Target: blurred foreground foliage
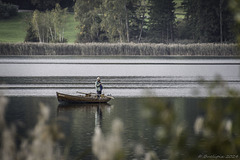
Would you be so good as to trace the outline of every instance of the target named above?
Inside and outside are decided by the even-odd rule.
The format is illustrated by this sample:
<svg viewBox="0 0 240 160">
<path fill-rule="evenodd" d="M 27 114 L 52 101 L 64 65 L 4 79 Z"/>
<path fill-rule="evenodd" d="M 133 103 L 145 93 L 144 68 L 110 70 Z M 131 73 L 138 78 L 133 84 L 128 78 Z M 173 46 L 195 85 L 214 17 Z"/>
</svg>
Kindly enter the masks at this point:
<svg viewBox="0 0 240 160">
<path fill-rule="evenodd" d="M 92 148 L 94 155 L 100 160 L 120 160 L 124 159 L 124 152 L 122 144 L 122 140 L 121 136 L 123 129 L 123 123 L 119 120 L 114 120 L 114 122 L 112 124 L 112 129 L 110 134 L 106 136 L 103 135 L 101 130 L 100 127 L 96 127 L 94 136 L 92 140 L 93 147 Z"/>
<path fill-rule="evenodd" d="M 183 121 L 179 121 L 178 114 L 171 101 L 167 101 L 156 98 L 150 98 L 144 102 L 145 109 L 144 113 L 152 124 L 157 128 L 156 135 L 156 139 L 163 147 L 164 153 L 163 157 L 171 160 L 180 159 L 178 160 L 203 159 L 239 159 L 240 149 L 240 98 L 240 92 L 233 89 L 223 82 L 219 76 L 213 83 L 207 83 L 203 80 L 199 82 L 208 89 L 208 96 L 202 104 L 203 114 L 196 117 L 195 122 L 193 126 L 187 126 Z M 49 109 L 40 103 L 40 113 L 36 125 L 29 133 L 28 138 L 21 140 L 20 144 L 16 145 L 16 130 L 15 126 L 7 126 L 4 118 L 5 108 L 8 104 L 6 97 L 0 97 L 0 160 L 62 160 L 67 159 L 67 155 L 63 155 L 58 143 L 64 136 L 58 129 L 57 124 L 48 124 L 49 116 Z M 127 159 L 127 154 L 129 151 L 129 147 L 124 146 L 122 134 L 124 129 L 124 124 L 119 120 L 115 120 L 112 125 L 112 129 L 110 133 L 104 135 L 99 127 L 95 128 L 94 136 L 92 138 L 92 152 L 95 157 L 100 160 L 118 160 Z M 154 160 L 159 159 L 154 151 L 145 151 L 143 145 L 137 145 L 132 147 L 134 148 L 134 159 Z M 193 133 L 188 131 L 193 130 Z"/>
<path fill-rule="evenodd" d="M 239 128 L 240 120 L 240 109 L 239 107 L 240 103 L 239 92 L 229 87 L 218 77 L 217 77 L 214 83 L 206 83 L 202 80 L 200 84 L 204 85 L 208 90 L 209 97 L 205 99 L 201 106 L 204 113 L 203 115 L 197 117 L 193 126 L 188 126 L 182 122 L 178 121 L 176 111 L 171 103 L 155 98 L 151 99 L 145 103 L 146 114 L 152 124 L 158 127 L 157 136 L 158 142 L 170 147 L 165 147 L 165 154 L 168 156 L 167 159 L 185 159 L 183 160 L 204 158 L 211 159 L 221 158 L 228 159 L 236 159 L 240 158 L 240 126 Z M 189 129 L 193 128 L 194 136 L 189 134 Z"/>
<path fill-rule="evenodd" d="M 29 133 L 27 137 L 22 139 L 21 140 L 20 144 L 16 144 L 16 139 L 18 135 L 16 135 L 16 127 L 13 123 L 11 126 L 8 126 L 4 119 L 5 109 L 8 103 L 8 98 L 0 96 L 0 159 L 3 160 L 62 160 L 66 158 L 62 154 L 57 141 L 65 137 L 58 129 L 57 124 L 48 124 L 49 116 L 49 109 L 45 106 L 43 104 L 39 104 L 40 108 L 40 113 L 38 116 L 38 120 L 35 126 Z"/>
</svg>

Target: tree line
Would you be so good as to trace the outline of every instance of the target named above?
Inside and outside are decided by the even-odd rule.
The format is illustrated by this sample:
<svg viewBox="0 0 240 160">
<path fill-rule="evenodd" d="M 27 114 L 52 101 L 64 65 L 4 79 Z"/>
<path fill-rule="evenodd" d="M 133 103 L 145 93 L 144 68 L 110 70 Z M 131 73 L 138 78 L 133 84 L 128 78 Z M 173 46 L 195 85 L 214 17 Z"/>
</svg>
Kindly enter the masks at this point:
<svg viewBox="0 0 240 160">
<path fill-rule="evenodd" d="M 184 32 L 188 32 L 188 37 L 185 38 L 190 38 L 194 40 L 194 41 L 205 42 L 226 42 L 233 41 L 235 37 L 235 33 L 233 31 L 234 27 L 236 24 L 233 18 L 233 14 L 229 8 L 229 1 L 227 0 L 200 0 L 202 1 L 196 0 L 184 0 L 183 5 L 186 11 L 186 15 L 185 22 L 186 23 Z"/>
<path fill-rule="evenodd" d="M 61 4 L 59 5 L 63 8 L 67 8 L 67 6 L 70 11 L 74 4 L 74 0 L 0 0 L 4 3 L 10 3 L 18 6 L 20 8 L 18 9 L 27 10 L 37 10 L 42 11 L 51 10 L 55 8 L 56 3 Z"/>
<path fill-rule="evenodd" d="M 77 42 L 145 42 L 167 42 L 174 41 L 175 35 L 175 19 L 174 8 L 175 4 L 173 0 L 117 0 L 113 1 L 105 0 L 98 0 L 88 1 L 76 0 L 74 7 L 75 17 L 78 22 L 80 22 L 78 27 L 79 31 L 77 38 Z"/>
<path fill-rule="evenodd" d="M 90 0 L 76 0 L 72 1 L 58 0 L 49 1 L 47 0 L 24 0 L 20 3 L 30 2 L 38 11 L 35 11 L 29 24 L 26 41 L 53 42 L 64 42 L 68 41 L 64 37 L 64 22 L 66 18 L 67 11 L 74 11 L 75 19 L 78 23 L 77 27 L 78 33 L 76 36 L 76 42 L 80 43 L 85 42 L 140 42 L 163 43 L 179 42 L 185 40 L 192 42 L 214 42 L 218 43 L 229 42 L 235 42 L 235 34 L 239 31 L 231 9 L 230 9 L 228 0 L 182 0 L 181 8 L 183 6 L 185 13 L 185 18 L 177 21 L 175 12 L 176 4 L 174 0 Z"/>
</svg>

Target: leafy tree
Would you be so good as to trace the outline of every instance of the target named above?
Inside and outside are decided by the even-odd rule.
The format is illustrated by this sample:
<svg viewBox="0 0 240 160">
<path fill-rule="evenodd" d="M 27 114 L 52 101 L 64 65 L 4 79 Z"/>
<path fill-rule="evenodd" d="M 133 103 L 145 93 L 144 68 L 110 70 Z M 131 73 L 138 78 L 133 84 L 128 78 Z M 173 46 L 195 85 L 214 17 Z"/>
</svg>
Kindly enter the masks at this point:
<svg viewBox="0 0 240 160">
<path fill-rule="evenodd" d="M 128 17 L 129 11 L 127 8 L 127 6 L 128 0 L 113 0 L 115 1 L 107 0 L 103 0 L 102 6 L 101 7 L 103 15 L 101 16 L 102 22 L 101 21 L 101 26 L 104 31 L 106 31 L 107 37 L 108 37 L 110 41 L 116 41 L 123 42 L 128 41 L 129 43 L 129 24 Z"/>
<path fill-rule="evenodd" d="M 64 26 L 66 22 L 67 8 L 63 9 L 62 10 L 59 4 L 56 4 L 56 8 L 50 11 L 43 12 L 37 11 L 39 10 L 34 11 L 31 23 L 29 26 L 28 32 L 27 36 L 30 37 L 36 35 L 38 37 L 38 41 L 41 42 L 66 42 L 66 40 L 64 37 Z M 27 40 L 32 39 L 30 38 L 29 39 L 26 37 Z"/>
<path fill-rule="evenodd" d="M 45 24 L 46 23 L 45 14 L 42 14 L 44 13 L 38 11 L 37 9 L 35 12 L 34 10 L 32 21 L 33 27 L 37 34 L 38 39 L 39 37 L 39 42 L 47 42 L 47 28 Z"/>
<path fill-rule="evenodd" d="M 112 1 L 108 0 L 94 0 L 94 3 L 87 0 L 77 0 L 74 7 L 75 15 L 75 19 L 80 22 L 78 26 L 79 32 L 77 41 L 81 42 L 104 41 L 107 40 L 111 42 L 128 42 L 132 39 L 139 39 L 142 35 L 144 22 L 146 19 L 147 9 L 146 5 L 149 0 L 116 0 Z"/>
<path fill-rule="evenodd" d="M 79 29 L 79 32 L 77 36 L 77 42 L 87 42 L 100 41 L 102 38 L 100 26 L 101 19 L 100 18 L 100 10 L 101 0 L 91 0 L 93 1 L 85 0 L 76 0 L 74 8 L 76 22 L 77 20 L 79 23 L 80 24 L 76 27 Z"/>
<path fill-rule="evenodd" d="M 172 0 L 150 0 L 150 11 L 149 16 L 150 14 L 149 23 L 149 36 L 151 36 L 153 42 L 165 42 L 174 41 L 174 34 L 175 16 L 175 12 L 174 14 L 175 8 L 173 7 L 177 4 Z"/>
<path fill-rule="evenodd" d="M 146 21 L 147 9 L 148 0 L 120 0 L 116 1 L 103 0 L 102 7 L 101 5 L 102 13 L 103 13 L 101 17 L 102 21 L 101 25 L 102 29 L 106 32 L 106 34 L 110 41 L 126 42 L 130 42 L 130 40 L 134 40 L 135 41 L 139 39 L 140 42 L 141 38 L 141 35 L 142 37 L 144 22 Z"/>
<path fill-rule="evenodd" d="M 49 28 L 50 33 L 51 33 L 53 43 L 54 42 L 64 42 L 64 27 L 66 22 L 67 14 L 67 8 L 63 9 L 62 10 L 59 4 L 56 4 L 55 10 L 54 8 L 49 15 L 53 18 L 49 17 L 48 20 L 50 20 L 50 25 L 51 27 L 51 21 L 53 24 L 53 29 Z M 52 29 L 54 32 L 54 37 L 52 31 Z M 52 19 L 54 20 L 52 22 L 51 19 Z"/>
</svg>

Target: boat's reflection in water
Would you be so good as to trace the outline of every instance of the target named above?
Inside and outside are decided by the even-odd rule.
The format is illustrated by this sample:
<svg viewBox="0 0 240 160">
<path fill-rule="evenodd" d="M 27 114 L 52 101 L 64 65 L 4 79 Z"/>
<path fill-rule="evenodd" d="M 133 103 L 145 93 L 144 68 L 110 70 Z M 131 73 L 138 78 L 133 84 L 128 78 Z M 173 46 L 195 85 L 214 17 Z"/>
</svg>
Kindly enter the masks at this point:
<svg viewBox="0 0 240 160">
<path fill-rule="evenodd" d="M 60 116 L 61 114 L 61 112 L 73 112 L 84 111 L 93 113 L 94 111 L 95 115 L 95 127 L 100 127 L 102 126 L 102 122 L 103 110 L 108 111 L 106 112 L 111 113 L 111 111 L 114 107 L 114 106 L 107 103 L 89 103 L 75 104 L 71 104 L 65 103 L 67 104 L 59 104 L 57 110 L 57 115 Z"/>
</svg>

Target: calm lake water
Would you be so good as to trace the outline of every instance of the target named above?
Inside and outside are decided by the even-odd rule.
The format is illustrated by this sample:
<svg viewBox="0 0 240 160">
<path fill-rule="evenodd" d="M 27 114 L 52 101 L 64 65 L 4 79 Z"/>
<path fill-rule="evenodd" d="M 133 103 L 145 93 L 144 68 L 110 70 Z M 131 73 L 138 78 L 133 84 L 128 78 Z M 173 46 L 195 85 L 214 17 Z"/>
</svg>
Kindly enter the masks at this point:
<svg viewBox="0 0 240 160">
<path fill-rule="evenodd" d="M 220 75 L 223 80 L 231 87 L 236 88 L 240 88 L 240 59 L 199 59 L 147 58 L 136 58 L 130 57 L 116 58 L 112 57 L 108 58 L 101 58 L 87 57 L 83 58 L 77 57 L 61 57 L 63 58 L 53 57 L 44 58 L 24 57 L 20 58 L 14 57 L 4 57 L 0 59 L 0 80 L 2 83 L 0 86 L 0 93 L 9 96 L 55 96 L 56 91 L 74 94 L 78 91 L 87 92 L 95 92 L 94 85 L 97 76 L 101 76 L 101 80 L 104 85 L 104 93 L 119 97 L 144 97 L 149 96 L 149 92 L 158 97 L 186 97 L 195 96 L 202 97 L 206 96 L 202 85 L 197 82 L 201 79 L 205 79 L 207 84 L 215 80 L 217 75 Z M 201 91 L 197 96 L 193 94 L 194 89 Z"/>
<path fill-rule="evenodd" d="M 118 118 L 123 121 L 124 125 L 123 139 L 124 145 L 129 151 L 125 153 L 130 160 L 134 157 L 134 146 L 140 144 L 144 146 L 145 151 L 153 150 L 162 158 L 167 158 L 163 149 L 167 147 L 155 140 L 157 127 L 152 125 L 144 116 L 145 101 L 149 99 L 148 97 L 156 97 L 172 104 L 177 114 L 177 119 L 189 126 L 189 130 L 190 136 L 193 132 L 193 127 L 196 117 L 203 114 L 203 110 L 199 105 L 208 97 L 206 85 L 213 83 L 216 79 L 216 76 L 220 76 L 229 87 L 240 90 L 240 59 L 204 59 L 196 58 L 192 59 L 174 58 L 109 57 L 76 57 L 66 56 L 64 57 L 0 57 L 0 93 L 9 98 L 9 103 L 6 114 L 7 123 L 15 123 L 18 127 L 17 131 L 19 135 L 25 136 L 28 130 L 34 126 L 36 122 L 36 118 L 39 111 L 39 103 L 41 102 L 48 106 L 51 111 L 51 120 L 58 120 L 57 123 L 66 136 L 66 140 L 60 143 L 61 148 L 68 146 L 70 155 L 69 159 L 94 159 L 91 150 L 92 145 L 91 142 L 95 127 L 100 126 L 106 135 L 111 129 L 111 124 L 114 119 Z M 110 94 L 116 98 L 106 105 L 59 105 L 56 98 L 56 91 L 72 94 L 77 94 L 76 91 L 89 92 L 95 92 L 94 85 L 97 76 L 100 76 L 104 87 L 104 94 Z M 205 85 L 198 84 L 201 79 L 205 80 Z M 229 100 L 223 97 L 219 100 Z"/>
</svg>

